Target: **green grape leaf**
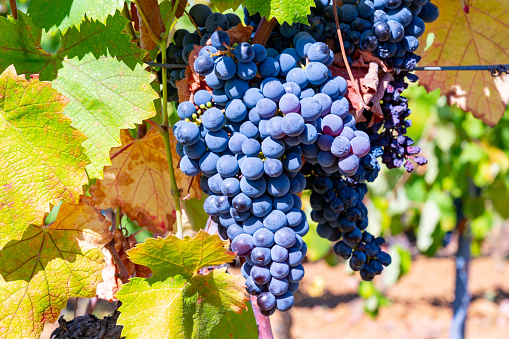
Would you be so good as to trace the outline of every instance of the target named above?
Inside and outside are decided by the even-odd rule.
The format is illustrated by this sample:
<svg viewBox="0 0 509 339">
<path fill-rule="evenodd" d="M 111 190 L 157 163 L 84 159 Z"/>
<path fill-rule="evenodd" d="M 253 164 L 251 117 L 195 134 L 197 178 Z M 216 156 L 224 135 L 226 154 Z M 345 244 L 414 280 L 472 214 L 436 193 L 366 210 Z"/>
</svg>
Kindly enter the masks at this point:
<svg viewBox="0 0 509 339">
<path fill-rule="evenodd" d="M 0 17 L 0 58 L 0 68 L 4 69 L 13 63 L 19 73 L 27 75 L 38 74 L 41 80 L 52 80 L 56 78 L 59 71 L 67 61 L 67 58 L 71 59 L 77 57 L 81 59 L 90 52 L 97 58 L 109 54 L 124 62 L 133 70 L 146 54 L 144 50 L 137 47 L 135 43 L 130 43 L 130 36 L 122 33 L 127 21 L 118 11 L 115 16 L 109 18 L 106 25 L 99 22 L 85 21 L 79 30 L 75 28 L 69 30 L 66 35 L 62 37 L 61 47 L 56 54 L 46 53 L 41 47 L 41 29 L 37 28 L 32 20 L 20 11 L 17 19 Z"/>
<path fill-rule="evenodd" d="M 183 201 L 183 222 L 184 228 L 192 229 L 197 231 L 205 227 L 209 216 L 204 212 L 203 207 L 204 199 L 205 201 L 207 195 L 203 194 L 201 199 L 194 198 L 190 198 Z"/>
<path fill-rule="evenodd" d="M 464 1 L 454 0 L 437 0 L 432 2 L 440 8 L 440 17 L 434 23 L 426 24 L 426 33 L 434 35 L 433 43 L 428 49 L 422 42 L 420 50 L 417 54 L 422 56 L 420 64 L 426 66 L 459 66 L 501 64 L 507 63 L 509 56 L 506 48 L 509 37 L 509 11 L 506 0 L 478 1 L 469 5 L 469 13 L 464 12 Z M 439 88 L 448 98 L 449 104 L 456 104 L 465 111 L 471 111 L 473 115 L 493 127 L 503 115 L 509 100 L 509 75 L 505 74 L 499 77 L 493 78 L 488 71 L 423 71 L 418 73 L 419 77 L 419 84 L 424 85 L 429 92 Z"/>
<path fill-rule="evenodd" d="M 116 296 L 122 303 L 120 310 L 121 314 L 117 323 L 124 326 L 122 334 L 127 339 L 142 338 L 146 339 L 173 338 L 208 338 L 214 327 L 220 323 L 222 317 L 229 311 L 240 312 L 247 309 L 246 303 L 249 299 L 246 295 L 242 277 L 227 274 L 225 269 L 212 270 L 207 274 L 203 274 L 202 269 L 231 261 L 236 255 L 227 251 L 228 242 L 220 240 L 219 236 L 200 231 L 194 238 L 186 237 L 182 240 L 170 234 L 167 238 L 150 239 L 128 251 L 128 256 L 134 263 L 149 267 L 154 275 L 149 279 L 131 278 L 129 283 L 122 286 Z"/>
<path fill-rule="evenodd" d="M 250 13 L 254 13 L 259 12 L 262 17 L 265 16 L 269 20 L 275 17 L 280 24 L 286 22 L 290 24 L 296 22 L 308 25 L 308 19 L 307 17 L 310 13 L 310 7 L 315 7 L 315 4 L 313 0 L 301 0 L 297 1 L 293 0 L 247 0 L 243 1 L 235 0 L 211 0 L 211 5 L 215 5 L 220 12 L 230 9 L 236 10 L 240 4 L 247 8 Z"/>
<path fill-rule="evenodd" d="M 133 71 L 123 63 L 110 56 L 102 57 L 96 59 L 89 53 L 81 61 L 76 58 L 67 60 L 63 67 L 59 72 L 59 77 L 54 82 L 54 86 L 71 100 L 63 113 L 72 119 L 72 125 L 90 138 L 82 145 L 87 149 L 86 153 L 92 163 L 87 166 L 87 172 L 90 178 L 103 178 L 103 166 L 111 165 L 109 153 L 112 147 L 121 146 L 120 129 L 135 128 L 135 123 L 140 123 L 156 114 L 153 102 L 158 96 L 150 84 L 155 76 L 138 65 Z"/>
<path fill-rule="evenodd" d="M 259 339 L 258 330 L 251 303 L 247 303 L 248 309 L 240 314 L 233 312 L 226 312 L 218 326 L 215 326 L 210 334 L 209 339 L 225 339 L 229 338 L 242 339 Z"/>
<path fill-rule="evenodd" d="M 28 8 L 27 13 L 39 28 L 48 30 L 54 26 L 60 29 L 64 34 L 70 27 L 75 27 L 79 28 L 85 20 L 85 16 L 94 21 L 105 23 L 109 15 L 114 15 L 116 10 L 122 10 L 124 4 L 124 0 L 104 0 L 92 3 L 93 5 L 87 0 L 54 0 L 50 1 L 44 0 L 31 0 Z"/>
<path fill-rule="evenodd" d="M 87 139 L 82 133 L 71 127 L 71 120 L 62 113 L 69 100 L 52 88 L 50 82 L 40 82 L 37 78 L 27 81 L 24 75 L 17 75 L 15 68 L 11 66 L 0 75 L 0 233 L 0 249 L 12 239 L 20 239 L 29 224 L 43 224 L 44 214 L 50 212 L 50 204 L 57 205 L 61 199 L 68 202 L 77 202 L 83 193 L 82 186 L 88 183 L 85 168 L 88 162 L 85 152 L 81 145 Z"/>
<path fill-rule="evenodd" d="M 21 239 L 11 241 L 0 252 L 0 305 L 2 312 L 0 319 L 0 337 L 5 339 L 30 338 L 38 338 L 46 321 L 55 322 L 70 297 L 80 297 L 89 298 L 95 296 L 97 284 L 102 280 L 101 273 L 106 264 L 100 249 L 112 239 L 108 229 L 110 224 L 97 209 L 90 205 L 89 199 L 85 197 L 78 205 L 63 203 L 55 222 L 47 226 L 30 226 Z"/>
</svg>

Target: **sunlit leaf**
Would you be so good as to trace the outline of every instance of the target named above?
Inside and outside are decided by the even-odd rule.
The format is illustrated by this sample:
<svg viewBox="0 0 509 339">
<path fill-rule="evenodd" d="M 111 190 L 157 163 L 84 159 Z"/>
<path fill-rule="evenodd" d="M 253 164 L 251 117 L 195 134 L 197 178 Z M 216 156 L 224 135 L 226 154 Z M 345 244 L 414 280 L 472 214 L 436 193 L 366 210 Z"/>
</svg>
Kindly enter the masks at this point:
<svg viewBox="0 0 509 339">
<path fill-rule="evenodd" d="M 186 237 L 182 240 L 172 235 L 165 238 L 149 239 L 128 252 L 130 259 L 135 263 L 149 267 L 154 274 L 150 279 L 133 278 L 115 295 L 122 301 L 121 314 L 117 323 L 124 326 L 122 333 L 127 339 L 142 338 L 146 339 L 175 338 L 208 338 L 213 328 L 219 324 L 223 316 L 229 311 L 240 312 L 247 309 L 245 302 L 250 299 L 246 296 L 242 277 L 226 274 L 225 269 L 213 270 L 207 274 L 202 274 L 201 269 L 231 261 L 236 256 L 231 252 L 227 252 L 228 242 L 220 240 L 218 235 L 211 235 L 201 230 L 194 238 Z"/>
<path fill-rule="evenodd" d="M 505 0 L 479 1 L 471 3 L 469 14 L 463 10 L 462 0 L 437 0 L 432 2 L 440 8 L 440 16 L 436 22 L 426 25 L 426 32 L 435 36 L 432 46 L 428 49 L 424 49 L 424 42 L 417 54 L 422 55 L 421 66 L 456 66 L 479 65 L 506 64 L 509 57 L 507 46 L 507 42 L 509 38 L 509 9 Z M 439 88 L 447 95 L 450 103 L 455 104 L 466 111 L 471 111 L 475 117 L 479 118 L 493 127 L 503 115 L 509 99 L 509 75 L 505 74 L 497 78 L 493 78 L 488 71 L 436 71 L 434 72 L 418 72 L 420 83 L 430 91 Z"/>
<path fill-rule="evenodd" d="M 29 224 L 43 224 L 44 214 L 50 212 L 50 204 L 57 205 L 61 199 L 68 202 L 77 202 L 83 191 L 81 186 L 88 182 L 85 170 L 87 158 L 81 145 L 87 139 L 82 133 L 71 127 L 71 120 L 61 113 L 70 100 L 51 88 L 51 82 L 41 82 L 37 78 L 27 81 L 24 75 L 18 75 L 12 65 L 0 75 L 0 245 L 0 249 L 11 239 L 20 239 Z"/>
<path fill-rule="evenodd" d="M 48 226 L 30 226 L 21 239 L 9 242 L 0 252 L 0 307 L 2 311 L 0 318 L 0 337 L 12 339 L 25 338 L 38 338 L 46 321 L 55 322 L 70 297 L 80 297 L 89 298 L 95 296 L 97 284 L 101 281 L 101 271 L 106 265 L 100 248 L 112 239 L 108 228 L 110 224 L 89 202 L 87 197 L 77 205 L 63 203 L 59 211 L 56 221 Z"/>
</svg>

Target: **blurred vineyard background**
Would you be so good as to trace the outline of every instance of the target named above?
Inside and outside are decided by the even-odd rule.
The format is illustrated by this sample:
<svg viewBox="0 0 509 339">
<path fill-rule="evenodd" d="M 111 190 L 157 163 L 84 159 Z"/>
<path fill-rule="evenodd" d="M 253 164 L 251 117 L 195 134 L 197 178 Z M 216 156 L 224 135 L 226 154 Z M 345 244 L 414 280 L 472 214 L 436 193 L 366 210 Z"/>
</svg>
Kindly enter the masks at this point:
<svg viewBox="0 0 509 339">
<path fill-rule="evenodd" d="M 422 155 L 430 160 L 426 166 L 417 166 L 411 175 L 402 169 L 388 170 L 383 167 L 378 179 L 370 185 L 365 202 L 369 210 L 369 233 L 385 236 L 393 262 L 374 282 L 362 282 L 343 261 L 333 254 L 331 244 L 311 231 L 305 238 L 309 248 L 305 265 L 306 277 L 296 295 L 295 307 L 288 313 L 276 313 L 271 320 L 276 339 L 333 338 L 451 338 L 450 328 L 453 316 L 452 305 L 455 297 L 457 251 L 460 240 L 471 250 L 472 259 L 469 264 L 468 287 L 471 298 L 466 320 L 466 338 L 505 338 L 509 332 L 509 270 L 507 263 L 509 252 L 509 118 L 507 112 L 495 127 L 491 128 L 470 114 L 448 105 L 445 97 L 438 92 L 426 93 L 423 87 L 413 84 L 402 94 L 409 99 L 413 124 L 408 133 L 423 150 Z M 85 313 L 91 302 L 87 299 L 71 298 L 63 314 L 67 320 Z M 139 241 L 143 241 L 150 233 L 124 217 L 121 225 Z M 99 300 L 93 313 L 100 318 L 112 312 L 117 304 Z M 6 16 L 10 10 L 8 0 L 0 0 L 0 15 Z M 41 338 L 50 338 L 51 331 L 59 325 L 47 323 Z M 192 28 L 190 21 L 185 16 L 175 28 Z M 309 210 L 309 193 L 302 198 Z M 231 268 L 232 274 L 240 274 L 239 268 Z M 23 10 L 23 5 L 24 1 L 18 1 L 18 9 Z M 236 13 L 242 15 L 240 8 Z"/>
</svg>

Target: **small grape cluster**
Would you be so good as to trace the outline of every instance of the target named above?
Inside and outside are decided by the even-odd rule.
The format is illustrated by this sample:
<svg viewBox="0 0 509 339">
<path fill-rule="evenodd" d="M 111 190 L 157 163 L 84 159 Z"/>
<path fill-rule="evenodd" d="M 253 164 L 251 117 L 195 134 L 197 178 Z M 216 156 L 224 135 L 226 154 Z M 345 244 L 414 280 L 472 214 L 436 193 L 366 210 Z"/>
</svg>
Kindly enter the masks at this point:
<svg viewBox="0 0 509 339">
<path fill-rule="evenodd" d="M 414 145 L 413 139 L 406 135 L 408 126 L 409 128 L 412 122 L 408 118 L 412 112 L 408 107 L 408 99 L 401 95 L 403 91 L 408 86 L 403 80 L 403 75 L 397 75 L 394 81 L 390 82 L 385 92 L 381 106 L 384 116 L 383 120 L 366 129 L 372 136 L 372 144 L 383 147 L 382 161 L 389 169 L 403 167 L 409 172 L 413 172 L 414 166 L 410 159 L 413 159 L 417 165 L 425 165 L 428 160 L 421 156 L 417 156 L 421 151 L 420 147 Z M 383 125 L 384 129 L 379 133 L 371 133 L 374 131 L 378 131 Z"/>
<path fill-rule="evenodd" d="M 189 55 L 196 45 L 204 46 L 210 38 L 213 32 L 215 32 L 219 27 L 225 31 L 232 27 L 234 27 L 241 23 L 241 19 L 236 14 L 232 13 L 222 14 L 217 12 L 213 12 L 209 7 L 203 4 L 196 4 L 190 8 L 189 13 L 194 22 L 199 29 L 191 32 L 185 29 L 180 29 L 176 30 L 173 36 L 173 42 L 168 46 L 166 51 L 167 59 L 167 63 L 174 64 L 188 65 Z M 178 102 L 178 96 L 176 82 L 185 78 L 185 69 L 174 69 L 169 74 L 168 101 L 173 102 Z M 158 54 L 157 61 L 161 62 L 161 54 Z M 159 79 L 162 79 L 162 75 L 159 73 Z"/>
<path fill-rule="evenodd" d="M 345 239 L 338 242 L 334 245 L 334 252 L 339 256 L 346 260 L 350 259 L 348 264 L 353 271 L 360 271 L 360 275 L 363 280 L 368 281 L 373 280 L 376 275 L 380 275 L 382 273 L 384 266 L 387 266 L 391 264 L 391 258 L 389 254 L 381 250 L 381 247 L 385 242 L 384 238 L 380 237 L 375 237 L 367 231 L 364 231 L 360 239 L 356 237 L 355 242 Z"/>
</svg>

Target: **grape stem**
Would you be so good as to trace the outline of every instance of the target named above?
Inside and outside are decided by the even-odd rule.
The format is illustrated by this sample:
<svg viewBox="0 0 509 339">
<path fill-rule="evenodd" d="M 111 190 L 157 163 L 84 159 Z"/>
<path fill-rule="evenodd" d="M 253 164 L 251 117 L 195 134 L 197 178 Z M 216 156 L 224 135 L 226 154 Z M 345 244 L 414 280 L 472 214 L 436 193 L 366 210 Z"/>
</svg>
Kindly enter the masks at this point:
<svg viewBox="0 0 509 339">
<path fill-rule="evenodd" d="M 337 0 L 333 0 L 333 9 L 335 21 L 337 29 L 337 33 L 340 44 L 343 60 L 351 81 L 355 91 L 356 91 L 360 98 L 364 106 L 366 106 L 363 98 L 361 94 L 356 85 L 356 81 L 353 75 L 347 58 L 343 41 L 337 11 Z M 341 4 L 342 6 L 342 1 Z"/>
<path fill-rule="evenodd" d="M 272 18 L 269 22 L 264 16 L 261 20 L 259 25 L 253 38 L 251 43 L 254 44 L 259 44 L 264 45 L 266 44 L 271 33 L 277 23 L 276 18 Z"/>
<path fill-rule="evenodd" d="M 11 13 L 14 19 L 17 19 L 17 5 L 15 0 L 9 0 L 11 9 Z"/>
<path fill-rule="evenodd" d="M 259 308 L 257 304 L 257 298 L 254 294 L 251 297 L 251 302 L 257 325 L 259 334 L 259 339 L 274 339 L 272 331 L 270 322 L 270 318 L 267 316 L 262 315 Z"/>
</svg>

